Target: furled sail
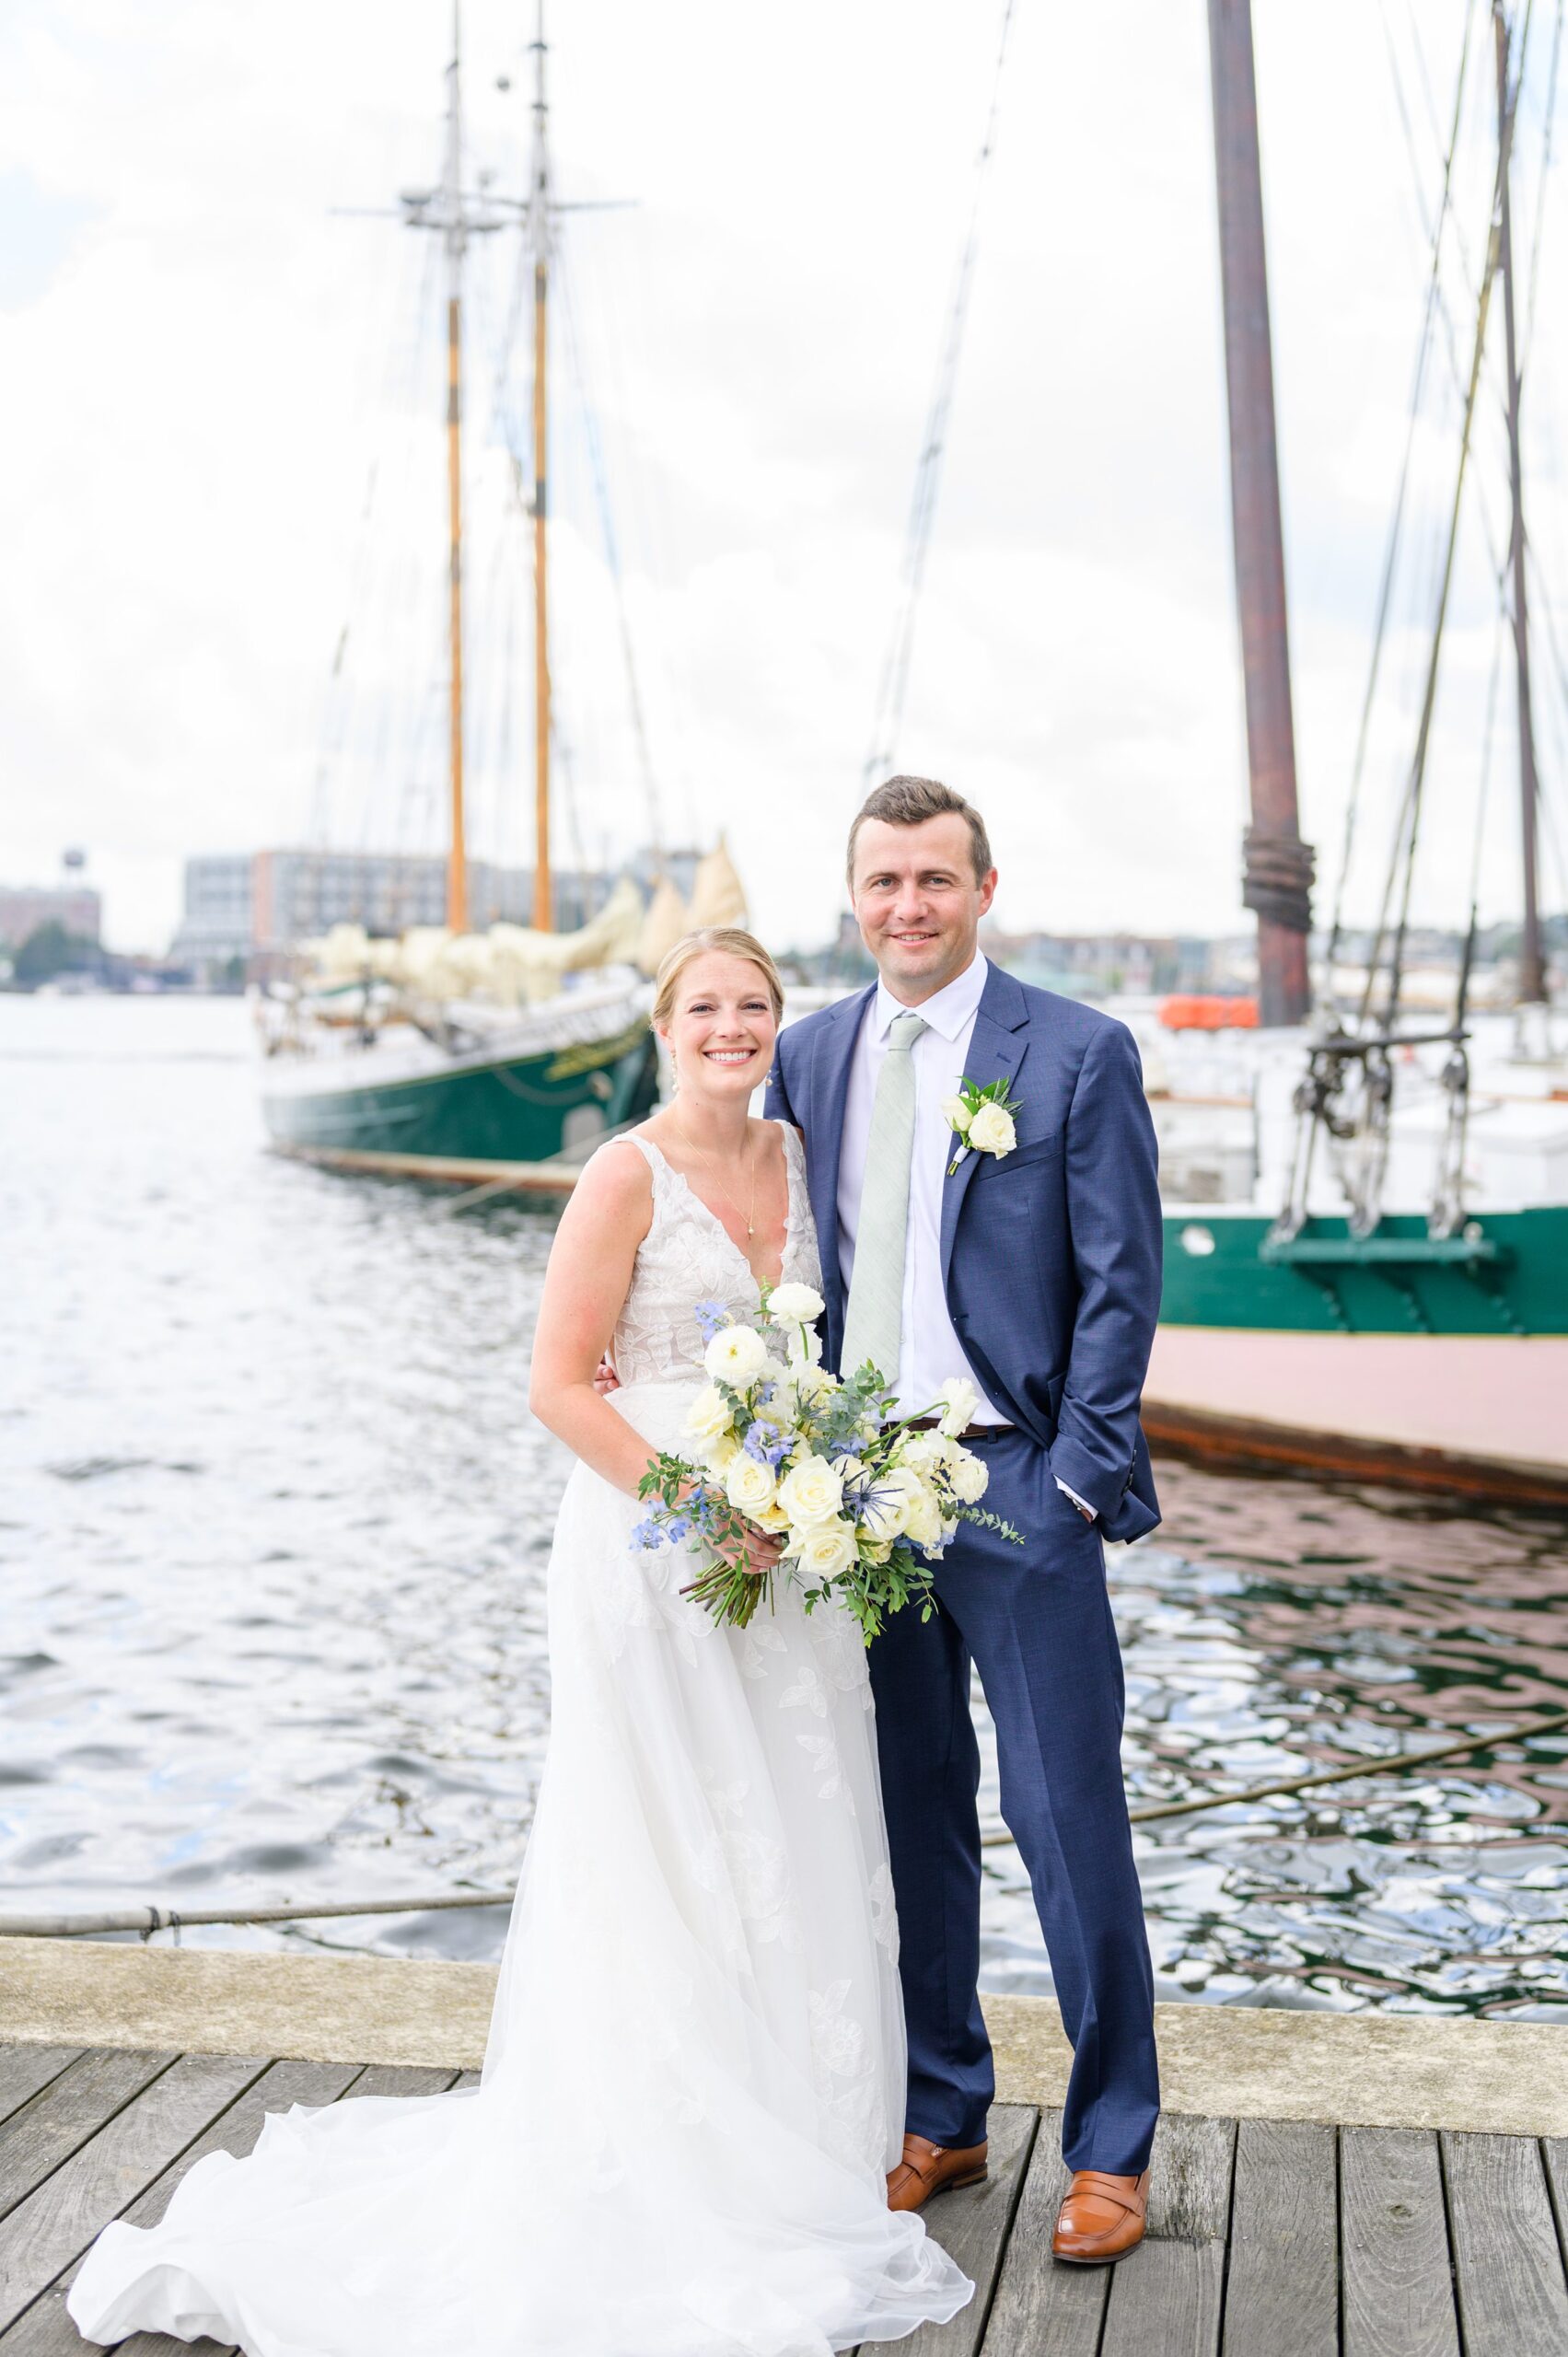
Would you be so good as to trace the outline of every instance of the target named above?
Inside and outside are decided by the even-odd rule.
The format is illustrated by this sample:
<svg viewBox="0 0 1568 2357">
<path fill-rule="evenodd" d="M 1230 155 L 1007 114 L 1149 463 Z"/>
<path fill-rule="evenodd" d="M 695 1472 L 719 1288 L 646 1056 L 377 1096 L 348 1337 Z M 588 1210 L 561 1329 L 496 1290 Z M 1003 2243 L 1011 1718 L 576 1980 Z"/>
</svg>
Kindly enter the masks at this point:
<svg viewBox="0 0 1568 2357">
<path fill-rule="evenodd" d="M 642 923 L 635 953 L 636 962 L 645 975 L 655 974 L 667 953 L 692 926 L 695 922 L 676 885 L 667 875 L 661 877 Z"/>
<path fill-rule="evenodd" d="M 690 922 L 691 928 L 744 924 L 748 911 L 745 889 L 727 851 L 725 838 L 721 835 L 716 848 L 699 862 L 694 879 Z"/>
</svg>

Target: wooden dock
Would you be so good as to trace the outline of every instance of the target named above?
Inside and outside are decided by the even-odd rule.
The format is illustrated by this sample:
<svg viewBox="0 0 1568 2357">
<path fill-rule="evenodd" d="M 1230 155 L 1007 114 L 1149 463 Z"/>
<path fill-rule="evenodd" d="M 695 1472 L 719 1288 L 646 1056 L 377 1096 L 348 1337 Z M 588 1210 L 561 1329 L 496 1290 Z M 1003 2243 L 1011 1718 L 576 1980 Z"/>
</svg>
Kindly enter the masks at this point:
<svg viewBox="0 0 1568 2357">
<path fill-rule="evenodd" d="M 992 2113 L 992 2176 L 983 2187 L 940 2197 L 926 2212 L 933 2230 L 978 2283 L 975 2301 L 947 2327 L 923 2328 L 896 2346 L 910 2357 L 1562 2357 L 1568 2349 L 1568 2139 L 1167 2114 L 1156 2143 L 1149 2239 L 1115 2270 L 1071 2270 L 1052 2264 L 1049 2235 L 1066 2177 L 1058 2153 L 1059 2113 L 1010 2102 Z M 267 2110 L 388 2094 L 428 2094 L 474 2081 L 473 2071 L 31 2043 L 0 2045 L 0 2357 L 62 2357 L 82 2348 L 64 2299 L 83 2252 L 109 2219 L 155 2223 L 185 2169 L 211 2150 L 247 2153 Z M 126 2357 L 218 2357 L 217 2346 L 141 2334 L 120 2345 Z"/>
</svg>

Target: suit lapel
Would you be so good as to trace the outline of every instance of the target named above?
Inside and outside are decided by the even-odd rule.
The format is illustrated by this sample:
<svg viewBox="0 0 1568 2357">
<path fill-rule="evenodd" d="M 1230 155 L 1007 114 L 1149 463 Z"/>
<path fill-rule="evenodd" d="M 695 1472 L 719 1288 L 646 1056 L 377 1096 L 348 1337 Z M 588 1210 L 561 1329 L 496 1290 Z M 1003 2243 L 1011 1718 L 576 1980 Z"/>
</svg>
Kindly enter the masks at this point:
<svg viewBox="0 0 1568 2357">
<path fill-rule="evenodd" d="M 824 1277 L 835 1300 L 842 1296 L 838 1238 L 838 1194 L 846 1097 L 850 1068 L 865 1012 L 875 990 L 875 984 L 852 997 L 836 1004 L 830 1022 L 822 1026 L 813 1060 L 808 1138 L 814 1132 L 818 1151 L 808 1157 L 808 1185 L 821 1252 Z"/>
<path fill-rule="evenodd" d="M 965 1059 L 964 1079 L 981 1088 L 1003 1077 L 1015 1081 L 1027 1051 L 1028 1003 L 1019 986 L 998 967 L 991 967 Z M 960 1208 L 981 1155 L 970 1150 L 956 1170 L 944 1178 L 940 1240 L 941 1267 L 944 1287 L 947 1283 Z"/>
</svg>

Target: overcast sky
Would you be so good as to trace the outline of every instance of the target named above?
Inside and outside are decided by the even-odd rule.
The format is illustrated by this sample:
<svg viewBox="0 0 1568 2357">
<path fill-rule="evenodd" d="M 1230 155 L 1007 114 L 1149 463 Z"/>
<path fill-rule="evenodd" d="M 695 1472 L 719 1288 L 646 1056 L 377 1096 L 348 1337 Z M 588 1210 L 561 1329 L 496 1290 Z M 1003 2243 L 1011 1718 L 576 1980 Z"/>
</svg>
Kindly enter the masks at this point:
<svg viewBox="0 0 1568 2357">
<path fill-rule="evenodd" d="M 386 221 L 332 217 L 436 177 L 451 15 L 442 0 L 10 0 L 0 28 L 0 881 L 50 881 L 66 842 L 86 847 L 116 946 L 162 948 L 176 919 L 184 854 L 305 839 L 435 849 L 442 780 L 444 494 L 435 242 Z M 593 480 L 587 394 L 603 453 L 667 839 L 729 837 L 761 928 L 778 946 L 822 938 L 840 908 L 839 842 L 860 794 L 916 460 L 970 192 L 1003 12 L 992 0 L 800 0 L 787 12 L 717 0 L 553 0 L 549 30 L 559 193 L 638 202 L 567 224 L 564 265 L 580 366 L 557 343 L 557 684 L 575 833 L 595 861 L 643 841 L 648 824 Z M 1003 873 L 998 916 L 1017 928 L 1202 930 L 1236 927 L 1246 784 L 1231 567 L 1205 13 L 1202 0 L 1125 0 L 1114 10 L 1018 0 L 899 765 L 947 777 L 986 810 Z M 1304 830 L 1333 876 L 1385 536 L 1400 467 L 1441 157 L 1468 6 L 1476 29 L 1449 288 L 1460 347 L 1482 247 L 1493 61 L 1482 0 L 1255 0 Z M 475 258 L 470 319 L 473 850 L 528 861 L 527 543 L 491 392 L 500 370 L 516 245 L 498 237 Z M 1469 519 L 1440 714 L 1422 897 L 1427 914 L 1458 923 L 1465 901 L 1496 618 L 1478 512 Z M 1453 485 L 1455 396 L 1443 358 L 1415 463 L 1411 565 L 1396 610 L 1356 905 L 1370 900 L 1417 691 L 1437 518 Z M 1527 387 L 1530 531 L 1568 647 L 1568 492 L 1551 422 L 1562 387 L 1568 232 L 1559 173 L 1550 184 Z M 467 0 L 470 172 L 522 184 L 528 6 Z M 1516 905 L 1511 677 L 1504 671 L 1484 873 L 1488 913 Z M 1554 8 L 1539 6 L 1521 130 L 1516 238 L 1528 259 Z M 1542 621 L 1537 675 L 1545 788 L 1563 837 L 1563 682 Z M 1476 464 L 1496 536 L 1506 508 L 1495 389 L 1484 406 Z"/>
</svg>

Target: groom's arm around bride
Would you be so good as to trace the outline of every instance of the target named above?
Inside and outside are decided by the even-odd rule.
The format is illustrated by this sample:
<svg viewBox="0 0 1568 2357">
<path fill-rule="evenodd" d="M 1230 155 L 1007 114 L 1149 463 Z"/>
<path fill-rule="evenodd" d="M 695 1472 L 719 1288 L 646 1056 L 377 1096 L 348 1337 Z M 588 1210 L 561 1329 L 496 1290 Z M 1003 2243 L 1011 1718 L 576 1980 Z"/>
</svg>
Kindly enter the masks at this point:
<svg viewBox="0 0 1568 2357">
<path fill-rule="evenodd" d="M 967 1524 L 934 1569 L 940 1610 L 929 1623 L 898 1615 L 871 1650 L 882 1773 L 899 1910 L 910 2057 L 907 2157 L 890 2189 L 900 2206 L 981 2169 L 993 2066 L 979 2002 L 978 1751 L 967 1704 L 970 1662 L 978 1667 L 997 1733 L 1002 1808 L 1029 1873 L 1074 2061 L 1063 2117 L 1063 2153 L 1075 2177 L 1054 2245 L 1060 2258 L 1118 2257 L 1142 2232 L 1146 2162 L 1158 2107 L 1149 1961 L 1121 1771 L 1121 1666 L 1104 1584 L 1102 1537 L 1133 1539 L 1156 1527 L 1159 1513 L 1138 1410 L 1159 1305 L 1162 1237 L 1154 1133 L 1131 1033 L 1104 1013 L 1018 982 L 981 954 L 977 931 L 997 885 L 983 820 L 962 797 L 933 781 L 899 778 L 871 795 L 851 830 L 847 875 L 857 923 L 878 970 L 877 982 L 781 1032 L 767 1109 L 801 1128 L 823 1264 L 829 1363 L 847 1373 L 869 1359 L 894 1378 L 903 1413 L 920 1413 L 949 1377 L 968 1377 L 979 1395 L 970 1438 L 991 1469 L 986 1504 L 1027 1534 L 1022 1550 Z M 956 1098 L 998 1096 L 1011 1122 L 983 1122 L 960 1155 Z"/>
</svg>

